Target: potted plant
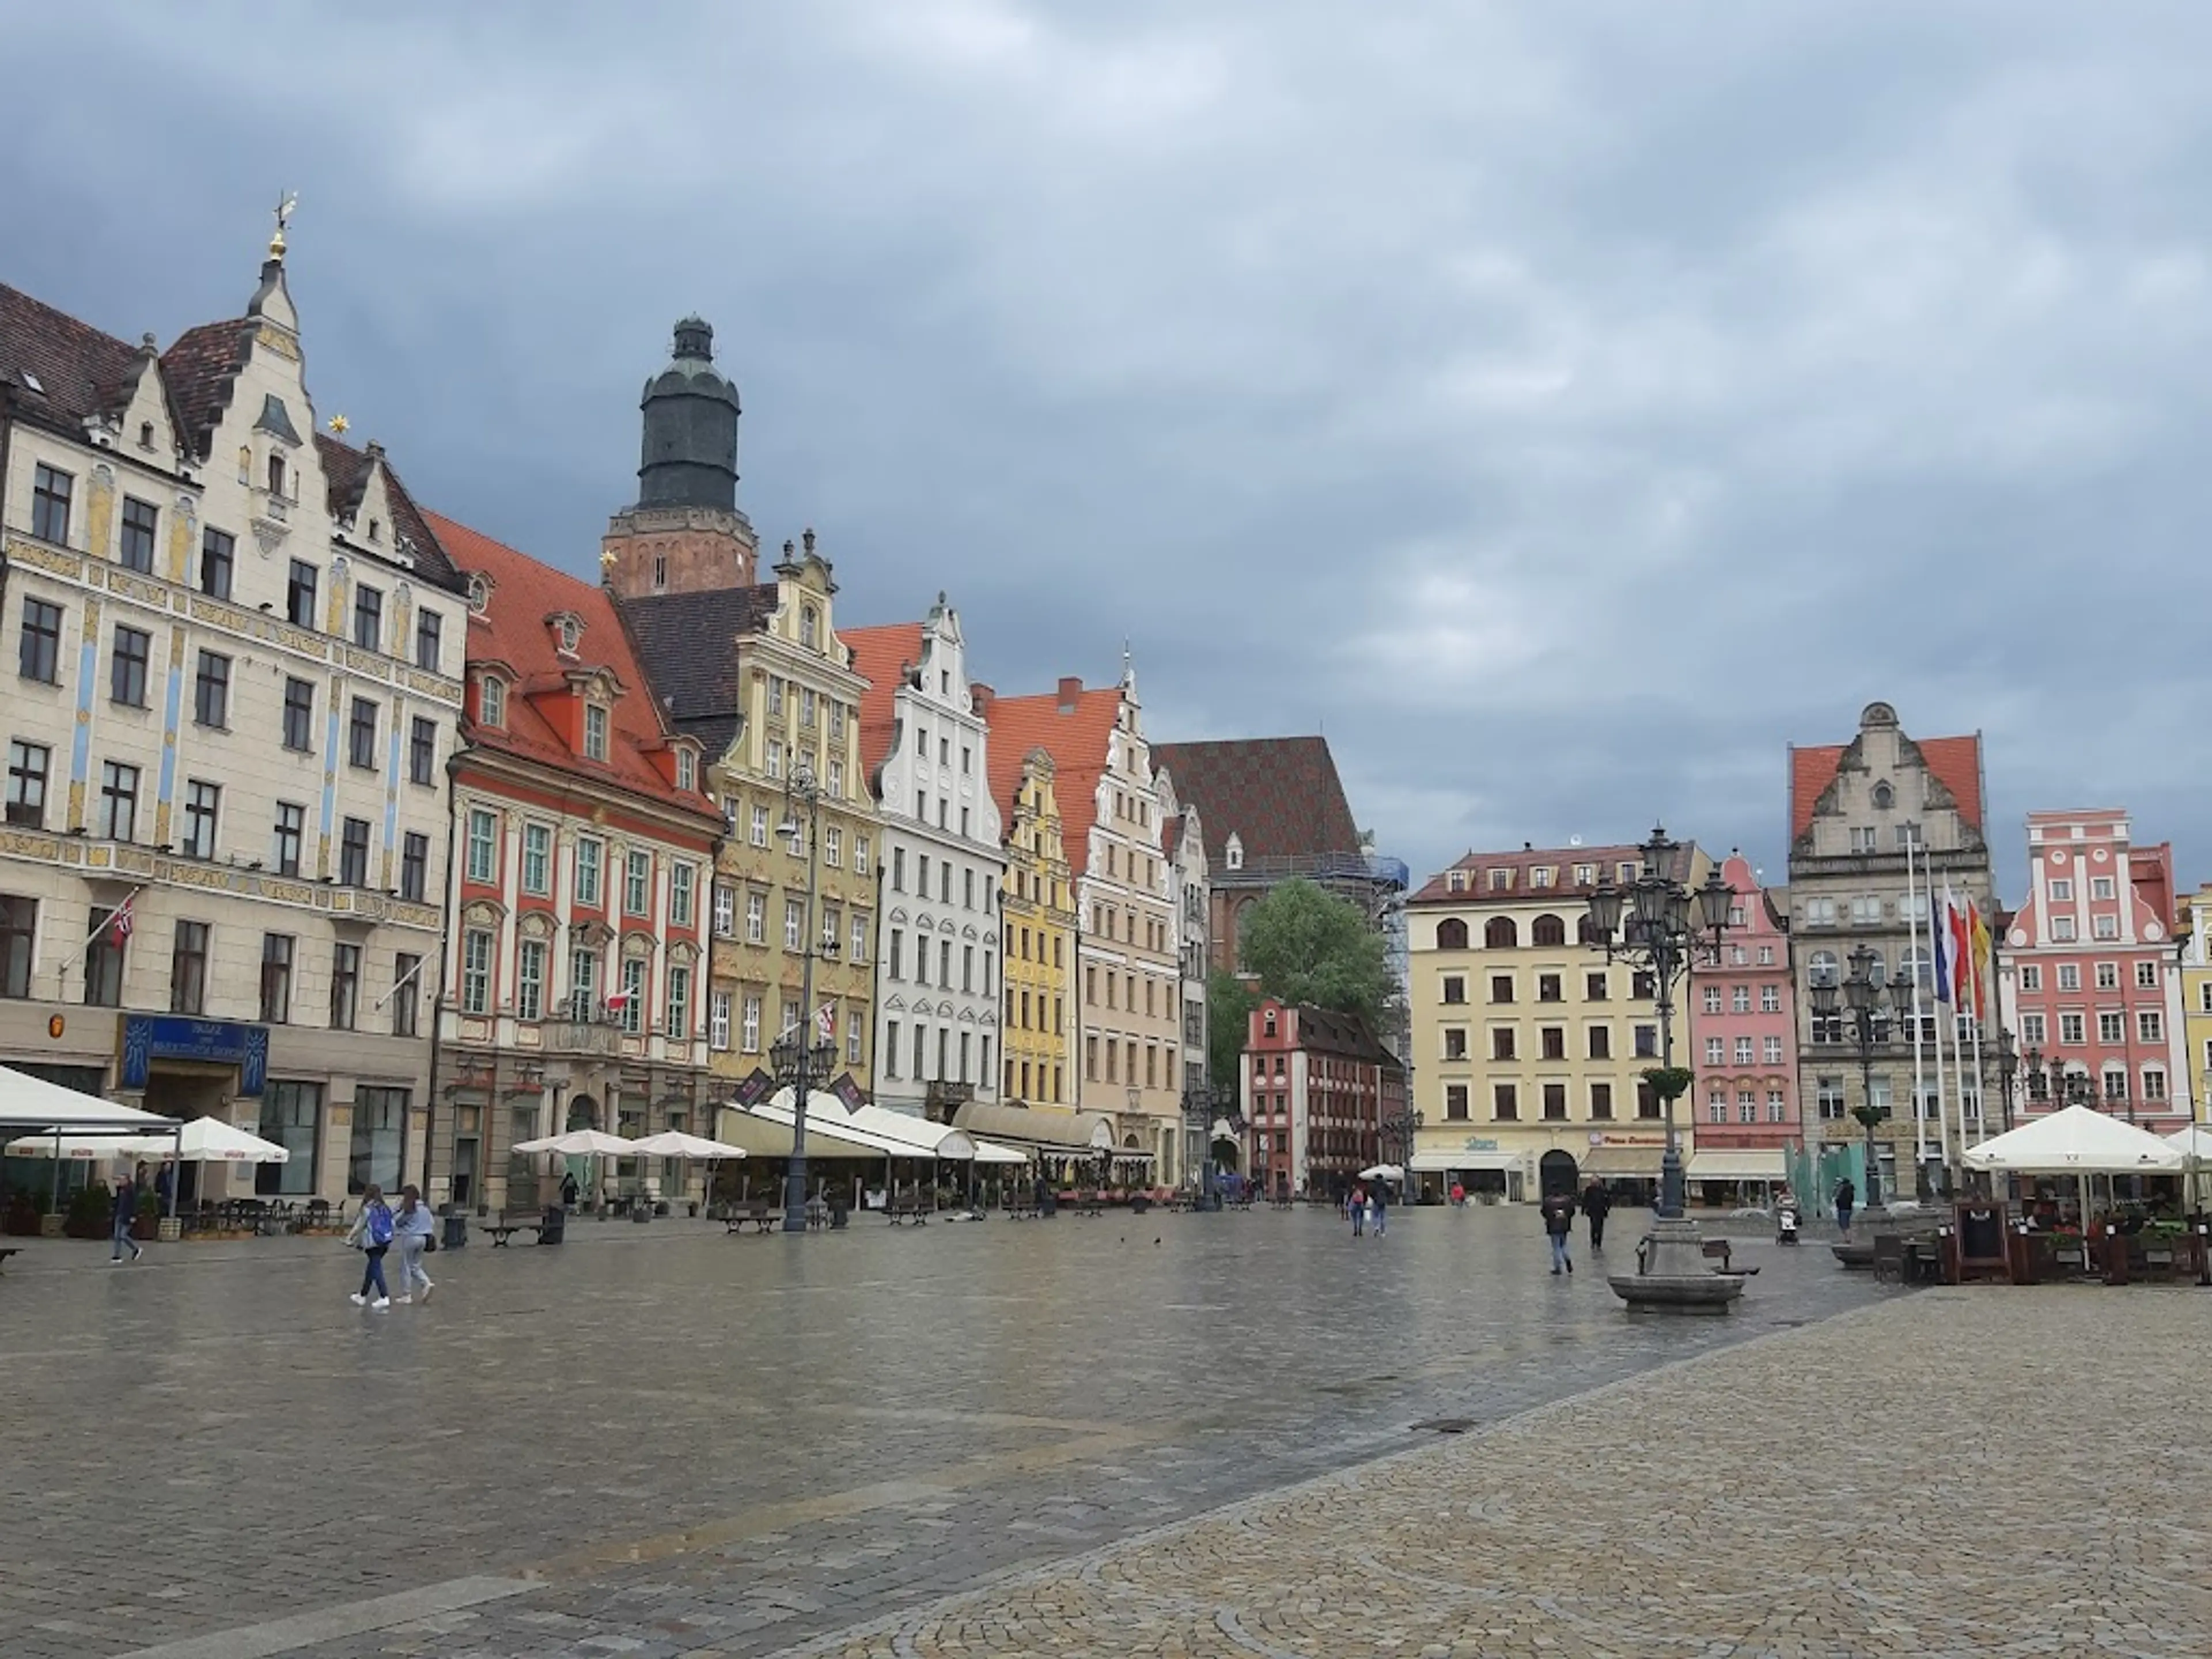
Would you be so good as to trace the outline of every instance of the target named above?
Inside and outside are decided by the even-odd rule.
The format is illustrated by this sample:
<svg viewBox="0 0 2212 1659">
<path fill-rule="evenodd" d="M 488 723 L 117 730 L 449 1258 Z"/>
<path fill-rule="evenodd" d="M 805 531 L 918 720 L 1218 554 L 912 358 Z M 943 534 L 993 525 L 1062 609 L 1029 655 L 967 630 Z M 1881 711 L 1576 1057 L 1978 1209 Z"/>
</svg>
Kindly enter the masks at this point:
<svg viewBox="0 0 2212 1659">
<path fill-rule="evenodd" d="M 98 1239 L 108 1237 L 112 1200 L 105 1184 L 96 1182 L 88 1182 L 71 1195 L 65 1214 L 60 1218 L 60 1231 L 69 1237 L 82 1239 Z"/>
<path fill-rule="evenodd" d="M 35 1237 L 40 1231 L 40 1217 L 45 1207 L 44 1200 L 38 1194 L 22 1188 L 12 1188 L 8 1191 L 3 1209 L 0 1209 L 0 1232 L 10 1237 Z"/>
</svg>

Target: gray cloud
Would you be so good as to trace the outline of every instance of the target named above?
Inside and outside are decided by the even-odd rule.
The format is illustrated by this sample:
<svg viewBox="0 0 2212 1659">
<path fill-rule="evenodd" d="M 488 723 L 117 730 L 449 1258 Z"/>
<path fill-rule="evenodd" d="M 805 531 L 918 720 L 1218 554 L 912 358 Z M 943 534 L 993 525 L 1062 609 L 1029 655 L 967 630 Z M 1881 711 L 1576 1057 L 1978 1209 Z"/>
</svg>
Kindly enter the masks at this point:
<svg viewBox="0 0 2212 1659">
<path fill-rule="evenodd" d="M 1781 868 L 1784 744 L 1847 736 L 1864 701 L 1894 701 L 1911 731 L 1986 732 L 1995 835 L 2011 866 L 2029 807 L 2118 800 L 2196 861 L 2207 747 L 2188 627 L 2212 595 L 2191 532 L 2207 516 L 2203 400 L 2212 372 L 2205 13 L 2178 3 L 2137 11 L 2130 28 L 2063 3 L 1462 7 L 1384 11 L 1304 0 L 1041 6 L 970 0 L 744 7 L 391 6 L 364 15 L 109 3 L 12 15 L 9 36 L 46 85 L 103 87 L 19 119 L 0 167 L 14 225 L 7 278 L 126 337 L 236 311 L 278 185 L 302 191 L 292 258 L 319 409 L 385 441 L 426 501 L 580 572 L 634 481 L 636 392 L 682 311 L 704 312 L 746 399 L 741 496 L 771 542 L 813 523 L 838 563 L 849 621 L 913 615 L 942 586 L 963 609 L 981 672 L 1005 690 L 1114 674 L 1129 637 L 1157 736 L 1327 729 L 1362 818 L 1419 869 L 1476 845 L 1638 836 L 1654 817 Z"/>
</svg>

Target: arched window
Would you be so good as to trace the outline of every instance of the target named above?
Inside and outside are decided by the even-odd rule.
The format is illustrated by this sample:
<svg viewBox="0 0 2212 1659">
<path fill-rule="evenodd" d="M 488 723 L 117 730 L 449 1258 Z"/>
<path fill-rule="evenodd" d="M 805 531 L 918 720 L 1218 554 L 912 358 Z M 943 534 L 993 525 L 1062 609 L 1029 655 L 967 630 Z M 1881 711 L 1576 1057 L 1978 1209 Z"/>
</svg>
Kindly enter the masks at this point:
<svg viewBox="0 0 2212 1659">
<path fill-rule="evenodd" d="M 1437 948 L 1440 950 L 1464 950 L 1468 948 L 1469 937 L 1467 924 L 1455 917 L 1441 921 L 1437 927 Z"/>
<path fill-rule="evenodd" d="M 1269 1009 L 1264 1013 L 1264 1035 L 1267 1037 L 1272 1038 L 1277 1036 L 1277 1015 L 1274 1010 Z"/>
<path fill-rule="evenodd" d="M 1536 946 L 1563 946 L 1565 942 L 1565 927 L 1561 917 L 1547 914 L 1535 918 L 1531 927 L 1531 944 Z"/>
<path fill-rule="evenodd" d="M 1872 804 L 1876 810 L 1884 811 L 1891 810 L 1894 802 L 1894 791 L 1889 783 L 1884 781 L 1876 783 L 1872 791 Z"/>
<path fill-rule="evenodd" d="M 1834 951 L 1821 950 L 1814 952 L 1809 959 L 1808 982 L 1813 986 L 1838 986 L 1842 982 L 1838 960 Z"/>
<path fill-rule="evenodd" d="M 1486 949 L 1508 949 L 1516 947 L 1518 943 L 1518 929 L 1511 917 L 1495 917 L 1486 924 L 1484 937 Z"/>
</svg>

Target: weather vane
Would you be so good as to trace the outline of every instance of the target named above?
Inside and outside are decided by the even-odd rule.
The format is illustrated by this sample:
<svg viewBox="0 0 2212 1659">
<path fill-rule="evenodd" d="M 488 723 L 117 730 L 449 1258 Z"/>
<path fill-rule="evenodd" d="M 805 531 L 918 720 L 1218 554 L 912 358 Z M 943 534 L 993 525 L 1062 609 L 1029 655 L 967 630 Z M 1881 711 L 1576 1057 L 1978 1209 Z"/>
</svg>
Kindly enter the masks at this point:
<svg viewBox="0 0 2212 1659">
<path fill-rule="evenodd" d="M 282 258 L 286 250 L 285 233 L 290 217 L 296 208 L 298 198 L 297 191 L 280 192 L 280 199 L 274 210 L 276 228 L 269 246 L 270 256 L 274 258 Z"/>
</svg>

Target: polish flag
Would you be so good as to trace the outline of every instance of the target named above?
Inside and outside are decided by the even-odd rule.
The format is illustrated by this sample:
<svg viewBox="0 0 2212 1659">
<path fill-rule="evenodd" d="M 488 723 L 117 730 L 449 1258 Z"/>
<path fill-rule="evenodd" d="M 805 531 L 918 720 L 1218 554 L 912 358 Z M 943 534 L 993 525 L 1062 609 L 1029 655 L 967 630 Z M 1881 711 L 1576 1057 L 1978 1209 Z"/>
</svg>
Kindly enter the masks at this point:
<svg viewBox="0 0 2212 1659">
<path fill-rule="evenodd" d="M 626 989 L 612 993 L 606 998 L 605 1006 L 610 1012 L 618 1012 L 626 1007 L 633 999 L 633 993 Z"/>
</svg>

